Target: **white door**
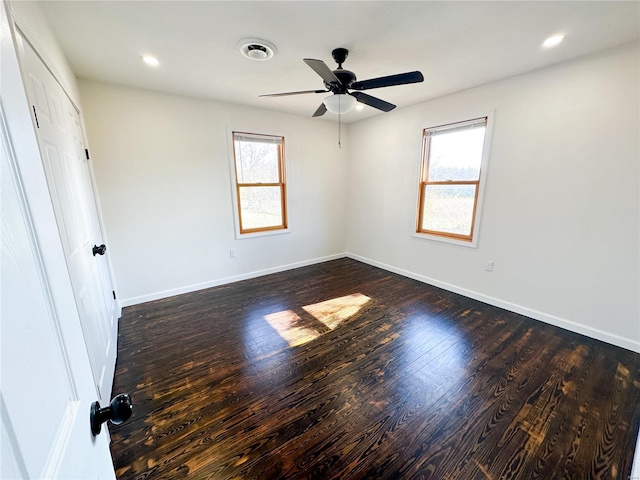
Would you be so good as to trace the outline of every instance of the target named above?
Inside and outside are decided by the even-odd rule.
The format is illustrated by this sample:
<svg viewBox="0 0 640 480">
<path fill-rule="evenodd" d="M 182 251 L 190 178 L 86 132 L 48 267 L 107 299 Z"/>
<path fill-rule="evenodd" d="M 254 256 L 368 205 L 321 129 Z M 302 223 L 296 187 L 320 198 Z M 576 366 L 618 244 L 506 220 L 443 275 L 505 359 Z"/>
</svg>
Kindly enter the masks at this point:
<svg viewBox="0 0 640 480">
<path fill-rule="evenodd" d="M 61 87 L 30 45 L 22 36 L 18 35 L 17 39 L 23 68 L 23 75 L 34 120 L 44 166 L 80 317 L 99 398 L 105 403 L 109 401 L 115 368 L 117 335 L 117 312 L 105 255 L 94 254 L 93 247 L 103 245 L 103 238 L 98 217 L 91 178 L 83 140 L 78 112 Z"/>
<path fill-rule="evenodd" d="M 95 437 L 91 435 L 89 417 L 90 405 L 97 398 L 77 309 L 33 128 L 11 36 L 5 3 L 0 1 L 0 197 L 0 279 L 1 283 L 0 322 L 0 479 L 26 478 L 83 479 L 116 478 L 109 452 L 109 439 L 106 431 Z"/>
</svg>

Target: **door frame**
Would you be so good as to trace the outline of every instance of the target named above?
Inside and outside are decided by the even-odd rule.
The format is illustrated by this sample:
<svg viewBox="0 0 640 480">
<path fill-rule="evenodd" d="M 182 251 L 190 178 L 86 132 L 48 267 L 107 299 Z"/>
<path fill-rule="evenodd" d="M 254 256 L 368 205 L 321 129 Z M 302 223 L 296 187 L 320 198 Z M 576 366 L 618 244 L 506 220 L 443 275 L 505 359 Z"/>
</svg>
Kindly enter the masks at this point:
<svg viewBox="0 0 640 480">
<path fill-rule="evenodd" d="M 43 285 L 48 293 L 61 336 L 64 340 L 66 358 L 75 378 L 79 397 L 89 401 L 94 395 L 90 386 L 93 380 L 84 338 L 81 332 L 80 320 L 52 203 L 32 122 L 22 76 L 15 49 L 15 35 L 8 2 L 4 0 L 0 6 L 0 56 L 1 60 L 0 79 L 4 95 L 0 99 L 0 112 L 4 127 L 0 134 L 15 161 L 10 164 L 11 174 L 18 178 L 17 187 L 25 202 L 23 215 L 32 233 L 34 251 L 40 252 L 38 261 L 42 267 Z M 86 426 L 87 452 L 91 451 L 90 458 L 82 458 L 87 470 L 81 468 L 76 471 L 92 471 L 106 478 L 115 478 L 109 447 L 109 437 L 107 433 L 90 439 L 89 420 L 89 411 L 83 409 L 78 414 L 77 420 Z M 20 446 L 9 433 L 9 442 L 2 447 L 3 463 L 7 469 L 23 478 L 27 467 L 21 455 Z M 55 449 L 46 463 L 46 473 L 54 476 L 60 473 L 60 469 L 73 464 L 77 459 L 68 460 L 65 451 Z M 0 409 L 3 426 L 12 431 L 10 419 L 2 402 Z M 43 405 L 46 409 L 46 394 Z"/>
</svg>

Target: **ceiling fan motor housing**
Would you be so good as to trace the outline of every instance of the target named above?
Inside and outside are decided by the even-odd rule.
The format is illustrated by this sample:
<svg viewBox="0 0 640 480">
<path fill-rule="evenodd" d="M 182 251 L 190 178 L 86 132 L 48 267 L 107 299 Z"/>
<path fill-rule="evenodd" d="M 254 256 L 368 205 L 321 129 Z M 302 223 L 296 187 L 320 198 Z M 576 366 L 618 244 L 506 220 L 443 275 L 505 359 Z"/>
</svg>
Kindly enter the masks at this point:
<svg viewBox="0 0 640 480">
<path fill-rule="evenodd" d="M 325 86 L 330 90 L 335 93 L 346 93 L 348 88 L 356 81 L 356 75 L 351 71 L 340 68 L 333 71 L 335 75 L 340 81 L 342 85 L 337 85 L 334 83 L 329 83 L 325 82 Z"/>
<path fill-rule="evenodd" d="M 347 93 L 347 88 L 350 88 L 352 84 L 356 81 L 356 77 L 353 72 L 343 69 L 342 65 L 348 56 L 349 52 L 346 48 L 337 48 L 332 51 L 332 56 L 334 60 L 338 65 L 338 69 L 334 70 L 333 72 L 337 78 L 338 78 L 342 85 L 337 85 L 325 82 L 325 86 L 334 93 Z"/>
</svg>

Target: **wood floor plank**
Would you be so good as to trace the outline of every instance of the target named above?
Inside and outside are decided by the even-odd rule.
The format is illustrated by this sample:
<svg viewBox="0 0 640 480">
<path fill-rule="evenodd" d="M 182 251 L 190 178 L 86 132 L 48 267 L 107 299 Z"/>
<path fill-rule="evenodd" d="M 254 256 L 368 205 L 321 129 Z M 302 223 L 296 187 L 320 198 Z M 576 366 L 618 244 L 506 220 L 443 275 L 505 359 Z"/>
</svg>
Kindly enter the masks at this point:
<svg viewBox="0 0 640 480">
<path fill-rule="evenodd" d="M 119 479 L 163 478 L 262 479 L 318 478 L 547 479 L 626 478 L 630 472 L 640 420 L 640 355 L 597 341 L 351 260 L 342 259 L 126 308 L 120 322 L 119 351 L 114 390 L 130 392 L 134 403 L 134 414 L 129 422 L 112 428 L 112 452 Z"/>
<path fill-rule="evenodd" d="M 423 402 L 421 393 L 415 396 L 422 401 L 412 406 L 413 415 L 409 421 L 403 422 L 403 436 L 405 440 L 399 444 L 394 441 L 385 446 L 382 438 L 374 447 L 383 450 L 379 456 L 367 455 L 375 462 L 368 468 L 368 472 L 373 472 L 379 476 L 384 476 L 387 471 L 396 471 L 406 475 L 424 466 L 427 470 L 432 468 L 424 462 L 439 461 L 438 451 L 441 447 L 448 450 L 446 434 L 433 435 L 429 432 L 447 432 L 446 423 L 451 422 L 457 427 L 449 432 L 457 443 L 463 435 L 465 426 L 471 421 L 475 422 L 473 415 L 469 415 L 473 400 L 479 398 L 481 404 L 488 392 L 502 375 L 505 358 L 513 358 L 522 346 L 521 341 L 511 342 L 502 334 L 492 342 L 488 340 L 484 344 L 493 345 L 493 358 L 478 357 L 478 364 L 470 363 L 466 364 L 467 369 L 460 369 L 462 374 L 457 382 L 448 382 L 447 386 L 433 402 Z M 419 374 L 425 386 L 433 385 L 433 381 L 430 368 Z M 384 451 L 384 447 L 390 452 L 400 453 L 395 462 L 390 463 Z M 479 395 L 468 388 L 472 385 L 484 392 Z M 479 374 L 486 380 L 482 383 L 475 381 Z M 423 453 L 428 450 L 432 452 L 428 458 Z M 449 411 L 449 415 L 442 414 Z"/>
</svg>

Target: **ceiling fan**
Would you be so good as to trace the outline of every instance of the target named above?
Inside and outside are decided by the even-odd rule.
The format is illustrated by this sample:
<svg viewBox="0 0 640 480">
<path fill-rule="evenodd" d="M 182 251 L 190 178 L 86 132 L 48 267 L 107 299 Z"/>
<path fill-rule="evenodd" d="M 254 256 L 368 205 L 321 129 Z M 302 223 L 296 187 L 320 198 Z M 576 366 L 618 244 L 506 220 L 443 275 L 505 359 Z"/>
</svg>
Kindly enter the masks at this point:
<svg viewBox="0 0 640 480">
<path fill-rule="evenodd" d="M 388 112 L 394 109 L 396 105 L 390 103 L 362 92 L 362 90 L 368 90 L 377 88 L 423 82 L 424 78 L 420 71 L 416 71 L 375 78 L 361 81 L 357 81 L 356 76 L 353 72 L 343 69 L 342 65 L 345 61 L 349 52 L 344 48 L 337 48 L 332 51 L 332 57 L 338 65 L 337 69 L 332 71 L 322 60 L 304 58 L 304 62 L 316 72 L 324 80 L 325 90 L 310 90 L 261 95 L 259 97 L 274 97 L 314 93 L 331 93 L 316 110 L 312 117 L 322 116 L 328 110 L 333 113 L 341 114 L 350 111 L 357 102 L 368 105 L 381 111 Z"/>
</svg>

